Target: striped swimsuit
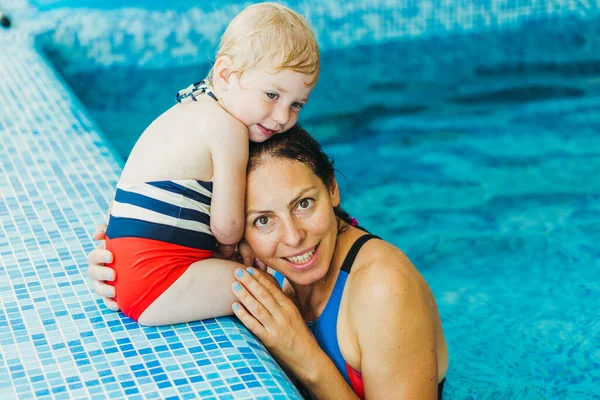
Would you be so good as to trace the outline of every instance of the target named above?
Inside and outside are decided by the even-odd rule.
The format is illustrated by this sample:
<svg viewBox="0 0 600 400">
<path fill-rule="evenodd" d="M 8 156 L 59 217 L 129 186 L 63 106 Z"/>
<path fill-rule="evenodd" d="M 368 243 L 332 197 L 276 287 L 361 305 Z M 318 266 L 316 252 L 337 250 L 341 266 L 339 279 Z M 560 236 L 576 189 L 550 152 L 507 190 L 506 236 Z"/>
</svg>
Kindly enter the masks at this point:
<svg viewBox="0 0 600 400">
<path fill-rule="evenodd" d="M 107 232 L 107 247 L 114 255 L 114 262 L 108 265 L 116 270 L 116 280 L 112 282 L 116 289 L 117 294 L 116 301 L 123 312 L 136 321 L 146 308 L 153 302 L 185 272 L 192 263 L 212 257 L 216 241 L 210 230 L 210 205 L 212 194 L 212 183 L 193 180 L 177 180 L 131 184 L 119 184 L 112 207 Z"/>
</svg>

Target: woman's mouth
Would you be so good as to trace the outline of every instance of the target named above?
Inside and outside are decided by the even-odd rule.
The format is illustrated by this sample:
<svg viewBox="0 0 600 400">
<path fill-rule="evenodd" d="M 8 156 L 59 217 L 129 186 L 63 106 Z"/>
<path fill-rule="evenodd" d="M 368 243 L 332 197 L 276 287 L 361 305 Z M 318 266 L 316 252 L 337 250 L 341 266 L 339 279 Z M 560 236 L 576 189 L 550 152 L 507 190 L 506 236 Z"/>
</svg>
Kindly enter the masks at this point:
<svg viewBox="0 0 600 400">
<path fill-rule="evenodd" d="M 265 127 L 260 124 L 257 124 L 257 125 L 262 133 L 265 135 L 270 137 L 271 136 L 273 135 L 278 132 L 276 130 L 272 130 Z"/>
<path fill-rule="evenodd" d="M 319 244 L 303 253 L 288 257 L 283 257 L 287 264 L 293 268 L 297 270 L 304 270 L 309 268 L 313 266 L 316 261 L 319 247 L 320 243 Z"/>
</svg>

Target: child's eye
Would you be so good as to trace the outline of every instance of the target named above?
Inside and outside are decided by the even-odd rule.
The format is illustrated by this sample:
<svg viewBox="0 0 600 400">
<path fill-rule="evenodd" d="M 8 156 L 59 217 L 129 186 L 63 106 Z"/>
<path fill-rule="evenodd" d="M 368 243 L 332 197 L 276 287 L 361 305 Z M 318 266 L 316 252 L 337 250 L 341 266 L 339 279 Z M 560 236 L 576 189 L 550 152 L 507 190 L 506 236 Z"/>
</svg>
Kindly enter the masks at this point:
<svg viewBox="0 0 600 400">
<path fill-rule="evenodd" d="M 300 110 L 304 105 L 303 103 L 295 102 L 293 104 L 292 102 L 292 107 L 298 110 Z"/>
<path fill-rule="evenodd" d="M 260 216 L 254 221 L 254 225 L 258 227 L 262 227 L 266 226 L 269 222 L 269 217 L 265 216 Z"/>
<path fill-rule="evenodd" d="M 278 94 L 270 92 L 266 92 L 267 97 L 270 99 L 274 100 L 278 98 L 279 97 Z"/>
<path fill-rule="evenodd" d="M 298 208 L 302 210 L 308 209 L 309 208 L 313 205 L 314 201 L 313 199 L 306 198 L 301 200 L 300 201 L 298 204 Z"/>
</svg>

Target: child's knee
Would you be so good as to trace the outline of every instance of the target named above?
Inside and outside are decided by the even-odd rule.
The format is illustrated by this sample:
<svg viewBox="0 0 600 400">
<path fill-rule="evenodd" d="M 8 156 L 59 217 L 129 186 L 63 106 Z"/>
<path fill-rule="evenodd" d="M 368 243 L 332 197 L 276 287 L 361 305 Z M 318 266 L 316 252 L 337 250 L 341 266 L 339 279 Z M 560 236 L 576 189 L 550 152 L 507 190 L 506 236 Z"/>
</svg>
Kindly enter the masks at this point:
<svg viewBox="0 0 600 400">
<path fill-rule="evenodd" d="M 156 313 L 148 312 L 147 313 L 148 309 L 142 313 L 137 321 L 140 325 L 148 327 L 154 327 L 164 325 L 166 324 L 160 322 L 160 318 L 157 317 L 159 317 Z"/>
</svg>

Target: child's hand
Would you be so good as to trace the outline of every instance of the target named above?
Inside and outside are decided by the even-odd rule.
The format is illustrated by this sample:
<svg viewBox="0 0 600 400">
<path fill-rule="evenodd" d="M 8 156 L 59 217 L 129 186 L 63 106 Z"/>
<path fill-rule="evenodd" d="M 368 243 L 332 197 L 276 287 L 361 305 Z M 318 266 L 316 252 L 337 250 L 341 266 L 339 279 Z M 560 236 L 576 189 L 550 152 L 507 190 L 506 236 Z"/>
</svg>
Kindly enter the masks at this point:
<svg viewBox="0 0 600 400">
<path fill-rule="evenodd" d="M 234 257 L 235 255 L 236 247 L 238 247 L 234 244 L 230 245 L 220 244 L 222 243 L 217 243 L 217 244 L 214 251 L 214 257 L 216 258 L 237 261 Z"/>
<path fill-rule="evenodd" d="M 238 251 L 241 257 L 241 260 L 246 267 L 250 267 L 253 266 L 263 271 L 267 271 L 267 266 L 263 262 L 256 258 L 254 251 L 245 240 L 242 240 L 238 246 Z"/>
</svg>

